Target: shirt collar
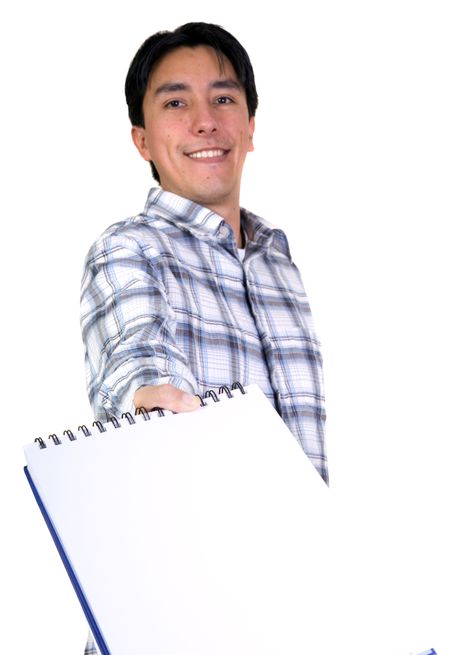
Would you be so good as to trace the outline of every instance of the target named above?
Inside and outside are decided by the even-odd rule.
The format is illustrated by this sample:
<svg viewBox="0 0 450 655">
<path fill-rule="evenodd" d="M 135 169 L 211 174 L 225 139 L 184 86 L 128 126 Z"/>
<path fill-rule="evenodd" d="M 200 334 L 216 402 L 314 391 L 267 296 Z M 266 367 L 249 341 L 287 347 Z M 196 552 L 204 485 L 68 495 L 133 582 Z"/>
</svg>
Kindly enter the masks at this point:
<svg viewBox="0 0 450 655">
<path fill-rule="evenodd" d="M 248 239 L 248 245 L 255 244 L 257 247 L 269 250 L 274 254 L 278 252 L 286 256 L 291 260 L 290 252 L 287 238 L 285 234 L 281 229 L 275 228 L 267 221 L 245 209 L 241 209 L 241 220 Z"/>
<path fill-rule="evenodd" d="M 157 215 L 180 228 L 190 232 L 199 238 L 216 240 L 226 245 L 235 244 L 232 229 L 220 215 L 194 202 L 160 188 L 152 188 L 149 193 L 143 214 L 148 216 Z M 291 259 L 287 239 L 283 231 L 272 227 L 268 222 L 245 209 L 241 209 L 241 218 L 247 237 L 247 246 L 252 245 L 262 249 L 277 251 Z"/>
<path fill-rule="evenodd" d="M 144 210 L 145 215 L 151 216 L 155 214 L 182 229 L 187 230 L 199 236 L 210 236 L 217 238 L 224 234 L 222 228 L 225 221 L 216 213 L 194 202 L 160 188 L 152 188 L 149 193 Z"/>
</svg>

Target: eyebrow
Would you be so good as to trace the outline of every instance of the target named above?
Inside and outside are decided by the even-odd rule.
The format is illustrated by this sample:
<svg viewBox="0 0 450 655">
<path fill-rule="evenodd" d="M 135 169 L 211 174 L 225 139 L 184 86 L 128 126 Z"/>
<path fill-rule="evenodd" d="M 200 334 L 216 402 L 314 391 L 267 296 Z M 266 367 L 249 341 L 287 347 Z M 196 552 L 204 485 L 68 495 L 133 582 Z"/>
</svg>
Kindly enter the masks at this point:
<svg viewBox="0 0 450 655">
<path fill-rule="evenodd" d="M 157 87 L 154 93 L 154 97 L 166 93 L 172 93 L 182 91 L 192 91 L 192 87 L 188 84 L 181 82 L 168 82 Z M 230 78 L 213 81 L 209 86 L 211 89 L 218 90 L 227 90 L 231 89 L 238 90 L 242 90 L 241 85 L 236 81 Z"/>
</svg>

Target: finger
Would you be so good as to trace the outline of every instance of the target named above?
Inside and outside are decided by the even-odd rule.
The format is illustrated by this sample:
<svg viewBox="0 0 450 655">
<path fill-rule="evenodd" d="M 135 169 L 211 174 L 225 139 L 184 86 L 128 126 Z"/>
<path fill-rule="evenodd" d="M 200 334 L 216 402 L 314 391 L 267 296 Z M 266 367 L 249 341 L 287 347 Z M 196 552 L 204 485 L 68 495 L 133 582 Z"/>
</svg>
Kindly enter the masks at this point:
<svg viewBox="0 0 450 655">
<path fill-rule="evenodd" d="M 157 407 L 175 412 L 183 412 L 195 410 L 200 406 L 200 399 L 194 395 L 188 393 L 168 384 L 142 387 L 136 391 L 134 398 L 134 403 L 136 408 L 141 407 L 150 410 Z"/>
</svg>

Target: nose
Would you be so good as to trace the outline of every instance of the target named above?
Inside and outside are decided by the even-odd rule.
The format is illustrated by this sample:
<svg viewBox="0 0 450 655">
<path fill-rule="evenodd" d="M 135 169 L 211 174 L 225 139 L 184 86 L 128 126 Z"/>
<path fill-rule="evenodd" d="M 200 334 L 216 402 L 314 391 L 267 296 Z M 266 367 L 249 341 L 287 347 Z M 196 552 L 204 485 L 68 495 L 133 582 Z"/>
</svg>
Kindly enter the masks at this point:
<svg viewBox="0 0 450 655">
<path fill-rule="evenodd" d="M 195 134 L 202 135 L 210 135 L 217 131 L 217 122 L 214 113 L 214 109 L 208 104 L 203 104 L 196 107 L 193 117 L 192 129 Z"/>
</svg>

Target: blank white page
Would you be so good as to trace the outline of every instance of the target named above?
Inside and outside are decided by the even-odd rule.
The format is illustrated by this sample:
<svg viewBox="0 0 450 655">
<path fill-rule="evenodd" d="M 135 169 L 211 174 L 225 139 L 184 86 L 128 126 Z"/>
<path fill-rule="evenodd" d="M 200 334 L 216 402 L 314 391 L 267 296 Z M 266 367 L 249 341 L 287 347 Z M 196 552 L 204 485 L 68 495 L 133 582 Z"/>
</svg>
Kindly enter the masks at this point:
<svg viewBox="0 0 450 655">
<path fill-rule="evenodd" d="M 328 489 L 286 426 L 257 386 L 249 386 L 244 396 L 239 390 L 192 413 L 160 416 L 153 412 L 148 422 L 137 416 L 135 426 L 122 419 L 120 429 L 106 423 L 107 432 L 85 437 L 78 431 L 76 442 L 60 435 L 62 444 L 40 449 L 36 442 L 25 447 L 28 469 L 60 539 L 112 655 L 227 655 L 276 654 L 322 653 L 326 640 L 323 627 L 333 618 L 329 588 L 329 548 Z"/>
</svg>

